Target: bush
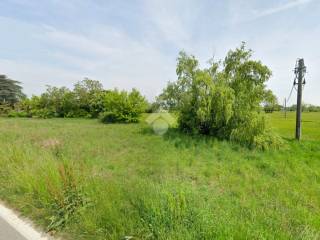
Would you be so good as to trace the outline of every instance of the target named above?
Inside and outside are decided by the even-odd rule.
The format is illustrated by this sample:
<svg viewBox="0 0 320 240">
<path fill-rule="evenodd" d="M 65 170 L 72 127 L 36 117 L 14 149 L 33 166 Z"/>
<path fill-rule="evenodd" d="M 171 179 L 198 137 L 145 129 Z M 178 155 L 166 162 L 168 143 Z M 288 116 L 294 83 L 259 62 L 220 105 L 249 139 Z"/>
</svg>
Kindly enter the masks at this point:
<svg viewBox="0 0 320 240">
<path fill-rule="evenodd" d="M 106 123 L 111 123 L 122 122 L 123 120 L 120 116 L 113 112 L 104 112 L 102 113 L 101 113 L 99 117 L 101 121 L 101 122 Z"/>
<path fill-rule="evenodd" d="M 144 97 L 140 95 L 140 93 L 134 89 L 130 92 L 122 91 L 115 90 L 106 92 L 104 98 L 104 112 L 100 114 L 100 120 L 105 123 L 113 123 L 117 122 L 122 123 L 127 123 L 138 122 L 140 117 L 141 113 L 145 112 L 147 107 L 147 103 Z"/>
<path fill-rule="evenodd" d="M 9 117 L 14 117 L 12 118 L 17 117 L 24 117 L 22 118 L 32 117 L 32 115 L 24 111 L 15 111 L 14 110 L 10 111 L 7 115 Z"/>
<path fill-rule="evenodd" d="M 32 110 L 31 112 L 32 116 L 33 116 L 46 119 L 47 118 L 51 118 L 55 117 L 55 115 L 54 111 L 53 111 L 49 109 L 43 108 L 45 109 L 40 109 Z"/>
<path fill-rule="evenodd" d="M 263 133 L 256 136 L 254 138 L 252 146 L 256 148 L 261 150 L 280 149 L 280 147 L 284 144 L 282 138 L 274 133 L 268 129 L 269 130 L 265 130 Z"/>
</svg>

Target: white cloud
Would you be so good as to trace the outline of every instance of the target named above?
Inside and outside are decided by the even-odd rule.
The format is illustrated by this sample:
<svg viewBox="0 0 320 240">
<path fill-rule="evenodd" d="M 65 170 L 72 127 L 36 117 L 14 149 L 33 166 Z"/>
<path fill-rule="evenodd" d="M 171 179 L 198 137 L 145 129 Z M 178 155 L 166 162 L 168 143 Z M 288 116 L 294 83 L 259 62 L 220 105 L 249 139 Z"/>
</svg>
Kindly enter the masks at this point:
<svg viewBox="0 0 320 240">
<path fill-rule="evenodd" d="M 153 1 L 144 1 L 144 11 L 147 20 L 151 23 L 152 27 L 149 28 L 149 36 L 150 32 L 154 34 L 153 39 L 155 41 L 159 41 L 166 42 L 176 48 L 181 49 L 190 49 L 195 45 L 192 42 L 193 35 L 195 34 L 196 22 L 201 12 L 202 5 L 197 2 L 188 0 L 179 0 L 175 1 L 167 0 L 157 0 Z"/>
<path fill-rule="evenodd" d="M 255 12 L 253 18 L 254 19 L 267 16 L 284 11 L 295 7 L 309 3 L 314 0 L 292 0 L 288 2 L 265 10 L 259 11 L 253 11 Z"/>
<path fill-rule="evenodd" d="M 80 51 L 82 53 L 99 56 L 107 56 L 116 52 L 117 49 L 108 46 L 95 40 L 89 38 L 89 37 L 79 34 L 71 33 L 64 31 L 58 30 L 55 28 L 46 25 L 46 30 L 44 34 L 41 34 L 41 38 L 56 45 L 72 50 Z"/>
<path fill-rule="evenodd" d="M 229 16 L 230 20 L 229 20 L 232 25 L 237 25 L 254 21 L 264 17 L 270 16 L 279 13 L 287 11 L 293 8 L 297 8 L 297 7 L 306 5 L 313 2 L 315 0 L 286 0 L 286 2 L 275 1 L 276 3 L 275 5 L 268 1 L 268 4 L 259 4 L 259 1 L 251 0 L 240 0 L 236 1 L 230 0 L 228 2 Z"/>
</svg>

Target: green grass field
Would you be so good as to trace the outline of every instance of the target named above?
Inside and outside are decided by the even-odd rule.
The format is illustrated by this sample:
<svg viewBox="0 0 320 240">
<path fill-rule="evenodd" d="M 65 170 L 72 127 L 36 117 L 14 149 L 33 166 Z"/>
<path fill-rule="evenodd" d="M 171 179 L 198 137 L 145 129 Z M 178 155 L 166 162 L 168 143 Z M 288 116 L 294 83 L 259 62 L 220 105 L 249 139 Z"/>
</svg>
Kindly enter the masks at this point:
<svg viewBox="0 0 320 240">
<path fill-rule="evenodd" d="M 285 145 L 282 150 L 265 152 L 252 150 L 224 141 L 220 141 L 210 138 L 185 136 L 173 129 L 163 136 L 154 135 L 147 123 L 103 125 L 96 120 L 76 119 L 14 119 L 0 118 L 0 199 L 30 218 L 47 230 L 68 239 L 131 239 L 179 239 L 320 239 L 320 113 L 303 113 L 303 130 L 301 143 L 294 141 L 294 113 L 289 113 L 285 120 L 282 113 L 267 114 L 271 125 L 285 140 Z"/>
</svg>

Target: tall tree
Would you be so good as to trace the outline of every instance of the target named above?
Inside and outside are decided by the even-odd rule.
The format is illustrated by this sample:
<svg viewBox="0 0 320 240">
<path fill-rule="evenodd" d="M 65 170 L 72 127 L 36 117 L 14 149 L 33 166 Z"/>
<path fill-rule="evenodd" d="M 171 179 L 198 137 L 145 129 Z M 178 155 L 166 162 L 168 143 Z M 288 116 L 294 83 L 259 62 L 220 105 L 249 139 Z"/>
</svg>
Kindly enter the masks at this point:
<svg viewBox="0 0 320 240">
<path fill-rule="evenodd" d="M 74 89 L 73 91 L 75 95 L 79 105 L 80 109 L 94 115 L 96 114 L 94 110 L 91 106 L 93 101 L 97 100 L 97 97 L 99 97 L 103 91 L 103 86 L 99 81 L 86 78 L 83 80 L 78 82 L 74 85 Z"/>
<path fill-rule="evenodd" d="M 261 111 L 261 104 L 270 93 L 266 91 L 266 81 L 271 77 L 271 72 L 268 67 L 264 65 L 260 62 L 252 59 L 252 51 L 246 48 L 244 42 L 239 48 L 229 51 L 223 62 L 211 60 L 209 68 L 200 68 L 198 62 L 194 56 L 181 52 L 177 60 L 177 66 L 176 71 L 178 76 L 178 80 L 170 84 L 158 98 L 171 108 L 174 106 L 178 113 L 178 124 L 179 128 L 187 132 L 204 134 L 218 137 L 224 139 L 229 139 L 250 146 L 256 146 L 263 149 L 271 147 L 277 147 L 280 140 L 266 128 L 265 120 Z"/>
<path fill-rule="evenodd" d="M 25 96 L 22 91 L 22 87 L 19 85 L 22 84 L 18 81 L 10 79 L 5 75 L 0 75 L 0 104 L 8 104 L 12 105 L 19 101 L 21 98 L 25 97 Z"/>
<path fill-rule="evenodd" d="M 266 112 L 271 112 L 276 110 L 278 105 L 278 101 L 276 96 L 271 90 L 267 90 L 266 92 L 265 90 L 263 105 Z"/>
</svg>

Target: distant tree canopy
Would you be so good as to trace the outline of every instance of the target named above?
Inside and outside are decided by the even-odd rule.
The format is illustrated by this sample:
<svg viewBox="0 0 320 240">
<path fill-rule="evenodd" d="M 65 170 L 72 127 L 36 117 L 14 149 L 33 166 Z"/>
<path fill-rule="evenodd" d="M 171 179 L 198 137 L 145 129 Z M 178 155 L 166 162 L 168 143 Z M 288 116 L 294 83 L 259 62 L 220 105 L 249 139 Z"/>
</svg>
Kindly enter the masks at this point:
<svg viewBox="0 0 320 240">
<path fill-rule="evenodd" d="M 22 93 L 22 88 L 20 85 L 21 83 L 17 81 L 10 79 L 5 75 L 0 75 L 0 104 L 7 104 L 12 105 L 16 103 L 24 97 L 26 96 Z"/>
<path fill-rule="evenodd" d="M 252 51 L 246 49 L 244 42 L 239 48 L 229 51 L 223 62 L 211 60 L 208 68 L 200 69 L 198 60 L 195 57 L 184 52 L 180 52 L 177 62 L 177 66 L 176 70 L 178 77 L 177 82 L 169 83 L 157 100 L 163 106 L 177 111 L 179 116 L 178 119 L 179 128 L 184 131 L 215 136 L 224 139 L 230 139 L 251 146 L 257 146 L 263 148 L 267 148 L 279 145 L 280 139 L 266 129 L 265 121 L 263 116 L 260 112 L 263 101 L 270 101 L 271 104 L 275 104 L 276 100 L 274 99 L 271 91 L 267 91 L 265 84 L 272 74 L 269 68 L 260 62 L 251 59 Z"/>
<path fill-rule="evenodd" d="M 318 106 L 310 104 L 302 103 L 302 111 L 305 112 L 320 112 L 320 106 Z M 287 108 L 288 111 L 296 111 L 297 107 L 297 106 L 298 105 L 294 104 L 288 107 Z"/>
<path fill-rule="evenodd" d="M 279 106 L 277 97 L 275 95 L 271 90 L 266 90 L 264 96 L 263 105 L 265 112 L 272 112 L 278 110 L 279 110 L 278 107 Z"/>
</svg>

